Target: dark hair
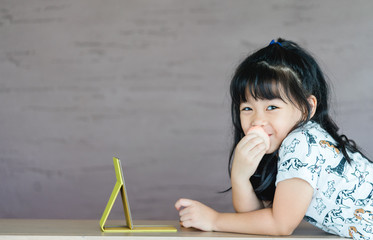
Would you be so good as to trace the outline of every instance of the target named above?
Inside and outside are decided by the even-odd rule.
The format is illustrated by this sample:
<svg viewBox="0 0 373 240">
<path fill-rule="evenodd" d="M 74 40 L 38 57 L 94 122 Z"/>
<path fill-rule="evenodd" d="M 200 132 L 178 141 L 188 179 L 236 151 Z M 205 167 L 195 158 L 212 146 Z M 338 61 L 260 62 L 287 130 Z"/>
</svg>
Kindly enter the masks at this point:
<svg viewBox="0 0 373 240">
<path fill-rule="evenodd" d="M 255 99 L 263 99 L 286 98 L 304 113 L 304 118 L 294 128 L 304 124 L 310 120 L 311 111 L 311 107 L 308 101 L 309 96 L 314 95 L 317 100 L 317 108 L 312 120 L 318 123 L 333 137 L 349 164 L 352 160 L 347 153 L 347 150 L 354 152 L 360 152 L 354 141 L 350 140 L 344 135 L 337 134 L 339 129 L 329 115 L 329 87 L 325 79 L 324 75 L 316 61 L 309 53 L 294 42 L 279 38 L 276 43 L 272 43 L 248 56 L 237 68 L 230 85 L 230 93 L 232 101 L 231 106 L 231 113 L 234 130 L 234 138 L 232 148 L 230 152 L 228 170 L 231 177 L 231 169 L 235 147 L 244 136 L 240 120 L 240 104 L 246 101 L 248 92 Z M 250 180 L 256 194 L 259 199 L 265 201 L 273 201 L 277 168 L 278 155 L 276 150 L 273 154 L 265 154 L 256 171 Z"/>
</svg>

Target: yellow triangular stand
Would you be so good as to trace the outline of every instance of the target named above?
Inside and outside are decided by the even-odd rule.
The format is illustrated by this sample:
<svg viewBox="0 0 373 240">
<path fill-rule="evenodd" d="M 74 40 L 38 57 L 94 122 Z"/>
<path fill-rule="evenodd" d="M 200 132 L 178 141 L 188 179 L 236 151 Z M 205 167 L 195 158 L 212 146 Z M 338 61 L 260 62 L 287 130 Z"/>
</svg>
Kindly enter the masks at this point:
<svg viewBox="0 0 373 240">
<path fill-rule="evenodd" d="M 131 213 L 124 180 L 124 176 L 123 176 L 121 164 L 119 159 L 114 157 L 113 160 L 115 170 L 116 178 L 116 183 L 110 197 L 103 214 L 101 218 L 100 223 L 101 231 L 106 232 L 177 232 L 176 228 L 172 226 L 135 226 L 133 225 Z M 117 199 L 119 192 L 121 193 L 121 197 L 127 226 L 105 226 L 105 224 L 112 208 L 116 199 Z"/>
</svg>

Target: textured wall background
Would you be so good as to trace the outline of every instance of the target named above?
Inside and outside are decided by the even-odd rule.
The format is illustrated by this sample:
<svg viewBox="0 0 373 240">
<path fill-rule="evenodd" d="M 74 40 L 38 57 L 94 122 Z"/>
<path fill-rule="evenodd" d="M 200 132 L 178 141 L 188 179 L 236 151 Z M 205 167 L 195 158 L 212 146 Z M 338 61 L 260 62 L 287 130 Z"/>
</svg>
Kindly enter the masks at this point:
<svg viewBox="0 0 373 240">
<path fill-rule="evenodd" d="M 115 182 L 111 156 L 119 156 L 123 162 L 134 219 L 176 219 L 177 214 L 172 205 L 180 197 L 190 197 L 204 202 L 221 211 L 232 211 L 230 194 L 217 194 L 230 186 L 226 168 L 231 138 L 228 89 L 230 78 L 237 64 L 250 52 L 269 43 L 271 39 L 281 36 L 296 41 L 314 53 L 334 85 L 333 100 L 334 114 L 343 132 L 355 140 L 372 156 L 372 152 L 373 88 L 373 28 L 373 1 L 303 1 L 283 0 L 279 1 L 169 0 L 148 1 L 140 0 L 23 0 L 0 0 L 0 218 L 100 218 Z M 121 218 L 122 212 L 117 206 L 110 218 Z"/>
</svg>

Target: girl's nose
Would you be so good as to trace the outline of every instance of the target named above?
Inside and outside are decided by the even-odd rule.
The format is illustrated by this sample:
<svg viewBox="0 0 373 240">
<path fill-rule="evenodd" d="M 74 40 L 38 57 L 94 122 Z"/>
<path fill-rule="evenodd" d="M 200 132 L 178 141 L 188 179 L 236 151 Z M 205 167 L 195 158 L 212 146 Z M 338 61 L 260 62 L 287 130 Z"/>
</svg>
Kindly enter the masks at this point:
<svg viewBox="0 0 373 240">
<path fill-rule="evenodd" d="M 252 126 L 263 126 L 267 124 L 267 120 L 264 115 L 265 114 L 257 113 L 256 113 L 253 118 L 252 122 Z"/>
</svg>

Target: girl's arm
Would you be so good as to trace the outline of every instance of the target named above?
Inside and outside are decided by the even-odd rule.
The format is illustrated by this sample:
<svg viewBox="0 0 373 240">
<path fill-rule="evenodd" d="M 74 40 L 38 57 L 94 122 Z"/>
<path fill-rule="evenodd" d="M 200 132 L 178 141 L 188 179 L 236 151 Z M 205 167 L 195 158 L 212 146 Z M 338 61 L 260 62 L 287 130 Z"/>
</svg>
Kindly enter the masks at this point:
<svg viewBox="0 0 373 240">
<path fill-rule="evenodd" d="M 181 199 L 174 205 L 179 211 L 181 224 L 185 227 L 192 227 L 207 231 L 215 231 L 234 232 L 251 234 L 274 235 L 290 235 L 300 223 L 306 212 L 311 201 L 313 193 L 313 188 L 306 181 L 296 178 L 294 178 L 278 183 L 276 190 L 272 208 L 267 208 L 255 211 L 243 213 L 219 213 L 208 207 L 196 201 L 185 199 Z"/>
<path fill-rule="evenodd" d="M 235 181 L 234 177 L 232 176 L 231 182 L 232 190 L 232 198 L 233 206 L 236 212 L 248 212 L 260 209 L 264 207 L 263 201 L 262 203 L 257 197 L 252 186 L 250 181 L 249 180 L 243 181 Z"/>
<path fill-rule="evenodd" d="M 258 199 L 250 182 L 250 178 L 256 170 L 266 151 L 267 147 L 264 139 L 260 136 L 254 132 L 249 132 L 246 136 L 242 138 L 235 148 L 234 156 L 231 173 L 232 198 L 234 209 L 238 212 L 248 212 L 260 209 L 264 207 L 262 202 Z"/>
</svg>

